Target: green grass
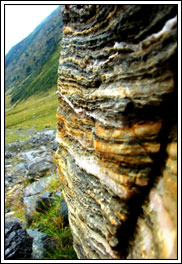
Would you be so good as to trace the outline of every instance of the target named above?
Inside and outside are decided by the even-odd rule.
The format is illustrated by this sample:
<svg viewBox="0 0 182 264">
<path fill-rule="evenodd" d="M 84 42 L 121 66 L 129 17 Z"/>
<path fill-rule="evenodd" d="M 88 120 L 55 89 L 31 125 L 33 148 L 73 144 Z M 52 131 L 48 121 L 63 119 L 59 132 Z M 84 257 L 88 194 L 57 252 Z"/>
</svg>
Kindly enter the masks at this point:
<svg viewBox="0 0 182 264">
<path fill-rule="evenodd" d="M 11 97 L 10 91 L 8 90 L 5 97 L 5 143 L 8 144 L 17 141 L 23 141 L 27 139 L 37 131 L 42 130 L 46 127 L 53 129 L 57 128 L 56 115 L 56 110 L 58 105 L 56 93 L 56 87 L 54 84 L 51 89 L 30 97 L 26 100 L 22 101 L 17 104 L 11 105 L 10 101 Z M 59 197 L 52 205 L 50 209 L 43 213 L 36 213 L 31 224 L 28 228 L 35 229 L 39 227 L 41 231 L 53 237 L 57 242 L 55 248 L 48 252 L 46 259 L 61 259 L 66 260 L 77 259 L 77 256 L 73 248 L 73 241 L 71 231 L 69 226 L 63 226 L 63 221 L 60 215 L 60 207 L 61 205 Z M 14 216 L 19 218 L 25 221 L 23 205 L 21 198 L 21 191 L 15 194 L 10 191 L 9 195 L 6 195 L 5 208 L 9 207 L 15 212 Z M 50 192 L 54 192 L 61 189 L 61 183 L 59 179 L 53 179 L 47 187 L 46 191 Z M 43 80 L 45 76 L 42 71 L 39 77 Z M 25 180 L 23 188 L 31 182 Z"/>
<path fill-rule="evenodd" d="M 56 247 L 49 251 L 47 256 L 46 259 L 77 259 L 76 253 L 75 252 L 73 248 L 73 240 L 71 232 L 69 226 L 64 226 L 64 224 L 61 216 L 60 215 L 60 211 L 61 205 L 60 200 L 64 197 L 57 197 L 54 202 L 49 209 L 43 212 L 44 213 L 36 212 L 32 222 L 28 228 L 34 229 L 39 228 L 41 232 L 43 232 L 49 235 L 54 238 L 57 242 Z M 59 178 L 53 178 L 48 184 L 46 188 L 47 192 L 54 192 L 60 190 L 61 186 L 61 183 Z"/>
<path fill-rule="evenodd" d="M 66 260 L 73 259 L 77 259 L 77 256 L 73 248 L 73 240 L 71 232 L 69 226 L 64 226 L 62 218 L 60 214 L 61 205 L 60 200 L 63 197 L 57 197 L 54 202 L 49 209 L 47 207 L 46 211 L 40 212 L 35 212 L 32 223 L 25 228 L 34 229 L 39 228 L 40 232 L 43 232 L 51 236 L 56 242 L 55 247 L 47 252 L 45 259 L 62 259 Z M 24 206 L 22 200 L 20 199 L 22 194 L 19 192 L 15 194 L 13 191 L 9 191 L 9 195 L 6 195 L 5 206 L 6 210 L 9 206 L 12 209 L 10 210 L 15 212 L 14 217 L 18 217 L 25 222 L 24 210 Z M 47 185 L 45 191 L 51 192 L 55 192 L 61 189 L 61 183 L 59 178 L 53 178 Z M 25 180 L 24 187 L 27 185 Z"/>
<path fill-rule="evenodd" d="M 60 43 L 62 36 L 62 26 L 63 26 L 61 13 L 60 6 L 48 17 L 41 23 L 37 26 L 35 30 L 31 33 L 24 39 L 13 47 L 12 48 L 5 57 L 5 88 L 7 92 L 11 88 L 11 103 L 13 104 L 19 101 L 26 99 L 30 96 L 41 91 L 46 91 L 53 86 L 52 85 L 56 84 L 57 78 L 58 61 L 60 54 Z"/>
<path fill-rule="evenodd" d="M 19 102 L 28 98 L 33 95 L 38 94 L 41 92 L 45 93 L 46 92 L 54 85 L 57 83 L 57 78 L 58 62 L 60 55 L 60 44 L 58 44 L 55 50 L 43 65 L 38 69 L 35 71 L 31 73 L 33 74 L 26 77 L 18 84 L 17 85 L 16 89 L 12 89 L 11 94 L 11 104 L 14 104 L 15 102 Z"/>
<path fill-rule="evenodd" d="M 41 130 L 47 127 L 51 129 L 56 129 L 56 111 L 58 103 L 57 102 L 56 90 L 56 86 L 54 86 L 47 92 L 41 93 L 37 95 L 32 96 L 26 100 L 16 105 L 11 106 L 10 101 L 10 95 L 5 96 L 5 105 L 6 109 L 5 114 L 5 127 L 6 131 L 5 138 L 5 145 L 19 140 L 23 141 L 28 139 L 35 131 Z"/>
<path fill-rule="evenodd" d="M 57 241 L 57 245 L 54 249 L 50 251 L 46 259 L 77 259 L 77 257 L 75 252 L 73 248 L 73 244 L 72 235 L 69 226 L 64 227 L 62 219 L 60 215 L 59 216 L 60 208 L 60 199 L 56 200 L 50 209 L 43 213 L 37 213 L 33 221 L 29 227 L 27 228 L 35 229 L 39 227 L 41 232 L 42 232 L 46 233 L 52 237 Z"/>
</svg>

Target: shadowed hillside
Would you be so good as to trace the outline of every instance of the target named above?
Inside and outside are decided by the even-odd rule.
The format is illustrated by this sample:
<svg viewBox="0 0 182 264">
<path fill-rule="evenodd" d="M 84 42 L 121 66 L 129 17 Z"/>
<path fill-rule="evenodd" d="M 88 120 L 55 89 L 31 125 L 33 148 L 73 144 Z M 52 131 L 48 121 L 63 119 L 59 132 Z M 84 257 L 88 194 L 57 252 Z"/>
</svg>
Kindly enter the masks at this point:
<svg viewBox="0 0 182 264">
<path fill-rule="evenodd" d="M 54 11 L 42 22 L 36 27 L 34 31 L 23 40 L 13 47 L 12 48 L 5 57 L 5 90 L 11 90 L 11 103 L 23 100 L 36 93 L 41 91 L 45 91 L 49 89 L 56 84 L 57 78 L 57 71 L 60 48 L 60 44 L 62 29 L 61 6 Z"/>
</svg>

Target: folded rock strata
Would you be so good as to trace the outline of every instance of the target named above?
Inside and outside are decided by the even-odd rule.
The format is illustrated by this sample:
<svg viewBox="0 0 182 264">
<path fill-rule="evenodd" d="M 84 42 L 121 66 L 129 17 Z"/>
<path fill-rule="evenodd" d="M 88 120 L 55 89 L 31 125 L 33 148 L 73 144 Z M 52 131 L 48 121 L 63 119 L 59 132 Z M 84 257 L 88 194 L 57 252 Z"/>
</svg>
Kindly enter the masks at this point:
<svg viewBox="0 0 182 264">
<path fill-rule="evenodd" d="M 159 5 L 66 5 L 61 9 L 64 23 L 61 51 L 58 72 L 58 100 L 59 104 L 57 112 L 57 140 L 59 147 L 56 153 L 58 172 L 63 185 L 63 194 L 68 206 L 69 216 L 69 223 L 72 231 L 74 242 L 74 247 L 79 258 L 84 259 L 153 258 L 176 258 L 176 166 L 177 140 L 175 126 L 177 122 L 177 5 Z M 169 248 L 170 242 L 173 250 Z"/>
</svg>

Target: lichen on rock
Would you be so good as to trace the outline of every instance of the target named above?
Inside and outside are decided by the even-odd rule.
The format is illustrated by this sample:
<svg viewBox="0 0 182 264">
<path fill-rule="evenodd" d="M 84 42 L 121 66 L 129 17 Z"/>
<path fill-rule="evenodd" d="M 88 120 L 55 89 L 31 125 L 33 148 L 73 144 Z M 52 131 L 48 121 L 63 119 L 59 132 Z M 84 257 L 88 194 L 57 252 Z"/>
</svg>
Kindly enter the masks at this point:
<svg viewBox="0 0 182 264">
<path fill-rule="evenodd" d="M 177 113 L 177 5 L 157 5 L 63 5 L 62 12 L 64 26 L 58 72 L 58 80 L 57 141 L 59 147 L 56 152 L 58 172 L 63 185 L 63 194 L 68 206 L 69 222 L 72 231 L 76 253 L 80 259 L 171 258 L 176 258 L 176 224 L 177 212 L 176 208 L 177 172 L 176 167 L 177 139 L 176 135 Z"/>
</svg>

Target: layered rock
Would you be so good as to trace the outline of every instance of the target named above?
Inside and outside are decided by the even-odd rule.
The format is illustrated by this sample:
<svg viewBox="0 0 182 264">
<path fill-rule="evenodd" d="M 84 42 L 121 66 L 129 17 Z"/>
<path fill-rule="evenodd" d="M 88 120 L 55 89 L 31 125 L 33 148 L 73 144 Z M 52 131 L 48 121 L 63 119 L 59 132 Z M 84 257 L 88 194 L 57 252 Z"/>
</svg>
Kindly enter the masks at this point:
<svg viewBox="0 0 182 264">
<path fill-rule="evenodd" d="M 9 218 L 11 219 L 6 219 L 5 226 L 5 259 L 9 260 L 10 259 L 31 259 L 32 247 L 32 243 L 33 239 L 29 236 L 26 230 L 22 225 L 18 219 L 13 219 Z"/>
<path fill-rule="evenodd" d="M 173 137 L 173 141 L 167 144 L 166 153 L 167 151 L 167 159 L 165 159 L 165 164 L 155 181 L 154 185 L 149 192 L 147 198 L 143 204 L 143 211 L 137 220 L 136 227 L 133 238 L 131 238 L 128 258 L 133 259 L 142 259 L 140 258 L 156 259 L 160 258 L 161 259 L 175 259 L 177 256 L 177 187 L 177 143 Z"/>
<path fill-rule="evenodd" d="M 59 106 L 57 112 L 57 140 L 59 147 L 56 153 L 57 165 L 60 177 L 63 184 L 63 194 L 68 206 L 69 216 L 69 223 L 74 237 L 74 247 L 80 259 L 157 258 L 176 258 L 176 252 L 176 161 L 176 134 L 175 125 L 177 121 L 177 89 L 176 85 L 177 63 L 176 59 L 177 41 L 177 9 L 175 5 L 66 5 L 62 10 L 64 25 L 61 52 L 58 73 L 58 98 Z M 156 241 L 154 248 L 150 253 L 154 236 Z M 166 197 L 168 197 L 171 206 L 167 206 Z M 173 251 L 169 250 L 169 243 L 172 243 Z M 166 219 L 165 226 L 162 225 L 162 218 Z M 172 233 L 167 242 L 165 237 Z M 143 240 L 148 235 L 150 239 Z"/>
</svg>

